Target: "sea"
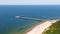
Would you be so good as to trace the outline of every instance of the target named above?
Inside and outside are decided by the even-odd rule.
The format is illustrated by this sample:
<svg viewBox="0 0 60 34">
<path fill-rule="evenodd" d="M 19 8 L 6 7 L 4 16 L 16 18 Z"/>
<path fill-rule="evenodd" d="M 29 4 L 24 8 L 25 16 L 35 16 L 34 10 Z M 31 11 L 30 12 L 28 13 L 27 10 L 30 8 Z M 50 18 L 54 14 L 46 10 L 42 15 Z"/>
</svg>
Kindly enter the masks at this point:
<svg viewBox="0 0 60 34">
<path fill-rule="evenodd" d="M 60 19 L 60 5 L 0 5 L 0 34 L 24 34 L 30 29 L 36 25 L 42 22 L 44 20 L 36 21 L 38 20 L 34 20 L 24 19 L 16 18 L 16 16 L 21 16 L 33 18 L 44 19 Z"/>
</svg>

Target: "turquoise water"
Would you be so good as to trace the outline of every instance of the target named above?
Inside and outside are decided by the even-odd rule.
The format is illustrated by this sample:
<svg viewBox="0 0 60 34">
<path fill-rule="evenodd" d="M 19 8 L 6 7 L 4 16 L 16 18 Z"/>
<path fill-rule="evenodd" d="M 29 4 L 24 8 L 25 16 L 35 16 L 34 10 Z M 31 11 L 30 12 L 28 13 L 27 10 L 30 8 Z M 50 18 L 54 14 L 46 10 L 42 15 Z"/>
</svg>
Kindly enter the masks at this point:
<svg viewBox="0 0 60 34">
<path fill-rule="evenodd" d="M 55 19 L 60 18 L 60 5 L 44 5 L 46 6 L 40 5 L 1 5 L 0 8 L 0 34 L 23 34 L 29 29 L 37 24 L 41 22 L 41 21 L 28 20 L 24 19 L 17 19 L 16 16 L 22 16 L 35 18 L 46 19 Z"/>
</svg>

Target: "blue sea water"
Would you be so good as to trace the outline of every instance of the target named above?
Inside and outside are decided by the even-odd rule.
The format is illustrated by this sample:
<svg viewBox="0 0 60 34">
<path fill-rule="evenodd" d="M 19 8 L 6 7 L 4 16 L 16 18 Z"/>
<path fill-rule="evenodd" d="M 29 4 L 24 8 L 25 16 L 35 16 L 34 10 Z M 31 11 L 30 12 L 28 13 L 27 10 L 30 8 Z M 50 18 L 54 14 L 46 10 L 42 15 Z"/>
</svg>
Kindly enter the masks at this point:
<svg viewBox="0 0 60 34">
<path fill-rule="evenodd" d="M 23 32 L 24 32 L 28 29 L 35 25 L 36 24 L 40 22 L 40 21 L 29 20 L 21 19 L 16 18 L 16 16 L 22 16 L 35 18 L 46 19 L 53 19 L 60 18 L 60 5 L 0 5 L 0 34 L 23 34 Z"/>
</svg>

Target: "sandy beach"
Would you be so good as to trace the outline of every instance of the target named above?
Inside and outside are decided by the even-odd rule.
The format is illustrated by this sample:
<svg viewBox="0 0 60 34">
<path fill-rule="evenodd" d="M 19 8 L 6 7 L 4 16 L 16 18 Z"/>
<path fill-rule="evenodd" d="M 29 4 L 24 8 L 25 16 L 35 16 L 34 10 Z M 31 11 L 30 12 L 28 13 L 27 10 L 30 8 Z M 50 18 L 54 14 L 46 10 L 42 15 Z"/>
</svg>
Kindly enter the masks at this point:
<svg viewBox="0 0 60 34">
<path fill-rule="evenodd" d="M 25 34 L 42 34 L 43 31 L 54 23 L 58 21 L 59 20 L 48 20 L 38 25 L 28 32 Z"/>
</svg>

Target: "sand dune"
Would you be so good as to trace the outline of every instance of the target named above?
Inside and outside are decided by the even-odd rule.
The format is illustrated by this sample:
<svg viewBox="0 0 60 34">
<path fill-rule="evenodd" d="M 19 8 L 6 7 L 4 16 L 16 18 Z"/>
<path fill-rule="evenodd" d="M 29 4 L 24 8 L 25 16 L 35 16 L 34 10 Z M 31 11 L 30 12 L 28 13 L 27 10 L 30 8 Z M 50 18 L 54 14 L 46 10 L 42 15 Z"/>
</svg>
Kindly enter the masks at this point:
<svg viewBox="0 0 60 34">
<path fill-rule="evenodd" d="M 38 25 L 28 32 L 25 34 L 42 34 L 43 31 L 50 26 L 57 21 L 59 20 L 50 20 L 43 22 L 43 23 Z"/>
</svg>

